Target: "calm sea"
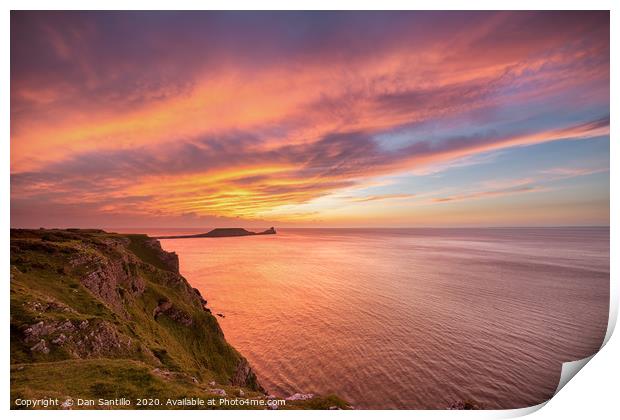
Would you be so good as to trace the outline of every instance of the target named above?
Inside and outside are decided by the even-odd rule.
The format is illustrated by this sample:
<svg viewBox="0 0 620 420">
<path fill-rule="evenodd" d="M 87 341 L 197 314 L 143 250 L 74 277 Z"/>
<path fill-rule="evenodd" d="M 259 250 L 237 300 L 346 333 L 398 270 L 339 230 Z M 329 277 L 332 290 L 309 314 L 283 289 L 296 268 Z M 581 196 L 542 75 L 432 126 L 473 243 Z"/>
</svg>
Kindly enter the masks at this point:
<svg viewBox="0 0 620 420">
<path fill-rule="evenodd" d="M 182 274 L 205 295 L 213 312 L 226 315 L 218 319 L 228 340 L 250 361 L 265 388 L 276 395 L 287 396 L 296 392 L 337 393 L 358 408 L 445 408 L 456 400 L 473 400 L 489 408 L 515 408 L 537 404 L 551 397 L 558 384 L 562 362 L 584 358 L 599 349 L 606 331 L 609 303 L 609 228 L 504 228 L 492 229 L 280 229 L 277 235 L 249 237 L 162 240 L 163 248 L 179 253 Z M 193 233 L 197 230 L 145 230 L 150 234 Z"/>
</svg>

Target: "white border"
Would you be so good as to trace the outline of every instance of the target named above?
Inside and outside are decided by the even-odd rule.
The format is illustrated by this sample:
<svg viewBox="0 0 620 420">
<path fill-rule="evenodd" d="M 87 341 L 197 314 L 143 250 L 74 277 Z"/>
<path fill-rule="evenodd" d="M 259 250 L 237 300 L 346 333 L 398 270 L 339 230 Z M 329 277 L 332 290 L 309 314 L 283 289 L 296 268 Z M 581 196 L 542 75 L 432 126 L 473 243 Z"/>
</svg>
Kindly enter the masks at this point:
<svg viewBox="0 0 620 420">
<path fill-rule="evenodd" d="M 614 75 L 618 68 L 618 27 L 620 23 L 612 1 L 597 0 L 581 1 L 571 0 L 559 1 L 541 0 L 501 1 L 477 0 L 473 1 L 437 0 L 430 2 L 394 0 L 371 1 L 365 0 L 298 0 L 293 4 L 282 0 L 244 1 L 216 1 L 178 0 L 167 2 L 159 0 L 143 1 L 114 0 L 82 2 L 74 0 L 57 0 L 52 4 L 48 1 L 4 1 L 5 12 L 2 16 L 2 60 L 3 96 L 1 102 L 4 139 L 0 156 L 2 167 L 0 186 L 2 201 L 0 208 L 0 218 L 5 239 L 0 242 L 0 250 L 3 256 L 0 266 L 7 280 L 9 269 L 10 167 L 10 102 L 9 87 L 10 9 L 112 9 L 197 10 L 201 9 L 224 10 L 236 9 L 267 10 L 290 9 L 303 10 L 319 9 L 328 10 L 351 9 L 378 10 L 397 9 L 430 10 L 529 10 L 561 10 L 570 9 L 611 10 L 611 39 L 612 51 L 611 92 L 615 93 L 617 85 Z M 534 417 L 539 419 L 560 418 L 611 418 L 611 414 L 617 412 L 616 395 L 620 347 L 617 338 L 609 341 L 603 350 L 583 370 L 578 381 L 573 381 L 548 403 L 549 407 L 536 413 Z M 616 168 L 618 161 L 618 146 L 611 142 L 611 148 L 611 268 L 611 295 L 610 326 L 606 339 L 610 338 L 618 314 L 618 231 L 617 227 L 619 174 Z M 420 418 L 502 418 L 519 416 L 535 412 L 546 404 L 534 407 L 516 410 L 472 412 L 456 411 L 411 411 L 403 410 L 381 411 L 379 415 L 395 418 L 415 417 Z M 0 350 L 4 360 L 3 369 L 2 393 L 5 410 L 8 410 L 10 394 L 9 373 L 9 296 L 7 282 L 2 290 L 4 321 L 1 327 L 6 338 L 4 346 Z M 380 412 L 374 411 L 330 412 L 287 412 L 259 411 L 245 414 L 257 418 L 289 417 L 302 418 L 318 418 L 326 416 L 337 416 L 341 418 L 373 418 Z M 81 418 L 85 412 L 30 412 L 10 411 L 11 416 L 22 418 Z M 244 415 L 237 411 L 183 411 L 183 417 L 202 419 L 206 416 L 227 419 Z M 168 411 L 148 412 L 153 419 L 167 418 L 175 412 Z M 121 412 L 117 411 L 112 415 L 122 418 L 133 418 L 141 412 L 135 411 Z M 101 411 L 88 411 L 87 416 L 95 418 L 107 417 L 112 413 Z M 617 109 L 617 96 L 611 95 L 611 110 Z M 612 132 L 616 118 L 612 111 L 611 120 Z"/>
</svg>

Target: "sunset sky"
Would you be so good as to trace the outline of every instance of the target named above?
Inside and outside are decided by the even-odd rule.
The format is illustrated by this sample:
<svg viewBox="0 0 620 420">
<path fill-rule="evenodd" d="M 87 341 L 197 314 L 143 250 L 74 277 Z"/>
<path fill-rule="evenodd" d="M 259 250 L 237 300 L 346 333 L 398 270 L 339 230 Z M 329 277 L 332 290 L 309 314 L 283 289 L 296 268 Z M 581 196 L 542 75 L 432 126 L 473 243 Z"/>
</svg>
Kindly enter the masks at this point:
<svg viewBox="0 0 620 420">
<path fill-rule="evenodd" d="M 15 227 L 85 227 L 472 226 L 609 225 L 609 12 L 112 12 L 13 12 L 11 16 L 11 225 Z"/>
</svg>

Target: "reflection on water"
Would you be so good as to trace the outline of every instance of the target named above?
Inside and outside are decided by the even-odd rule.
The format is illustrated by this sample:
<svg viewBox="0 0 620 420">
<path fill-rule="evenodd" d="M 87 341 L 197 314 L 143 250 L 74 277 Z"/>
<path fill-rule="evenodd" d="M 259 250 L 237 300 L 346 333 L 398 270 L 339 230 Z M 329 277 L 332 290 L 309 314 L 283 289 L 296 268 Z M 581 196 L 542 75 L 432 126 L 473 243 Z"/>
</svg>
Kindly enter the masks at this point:
<svg viewBox="0 0 620 420">
<path fill-rule="evenodd" d="M 609 298 L 609 228 L 547 228 L 543 229 L 410 229 L 405 231 L 378 229 L 281 229 L 278 235 L 234 238 L 162 240 L 163 248 L 179 253 L 182 274 L 205 295 L 213 312 L 221 312 L 227 317 L 218 319 L 228 340 L 250 360 L 264 386 L 271 392 L 286 396 L 295 392 L 337 393 L 358 408 L 446 408 L 453 400 L 472 399 L 490 408 L 514 408 L 536 404 L 550 397 L 557 386 L 562 362 L 586 357 L 598 349 L 606 332 Z"/>
</svg>

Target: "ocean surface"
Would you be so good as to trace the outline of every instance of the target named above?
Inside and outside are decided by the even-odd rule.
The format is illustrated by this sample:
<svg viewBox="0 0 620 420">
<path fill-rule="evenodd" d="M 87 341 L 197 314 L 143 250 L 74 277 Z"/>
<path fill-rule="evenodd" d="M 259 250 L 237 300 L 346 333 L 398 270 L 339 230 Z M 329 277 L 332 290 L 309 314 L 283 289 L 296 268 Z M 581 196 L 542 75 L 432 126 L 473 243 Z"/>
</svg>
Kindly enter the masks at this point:
<svg viewBox="0 0 620 420">
<path fill-rule="evenodd" d="M 562 362 L 585 358 L 599 349 L 606 332 L 609 304 L 609 228 L 495 228 L 481 229 L 279 229 L 277 235 L 246 237 L 161 240 L 163 248 L 179 253 L 181 273 L 204 294 L 212 311 L 226 316 L 218 319 L 229 342 L 248 358 L 264 387 L 274 394 L 285 397 L 296 392 L 338 394 L 360 409 L 443 409 L 458 400 L 472 400 L 489 408 L 516 408 L 537 404 L 551 397 L 558 384 Z M 210 230 L 157 230 L 141 230 L 152 235 L 206 231 Z"/>
</svg>

